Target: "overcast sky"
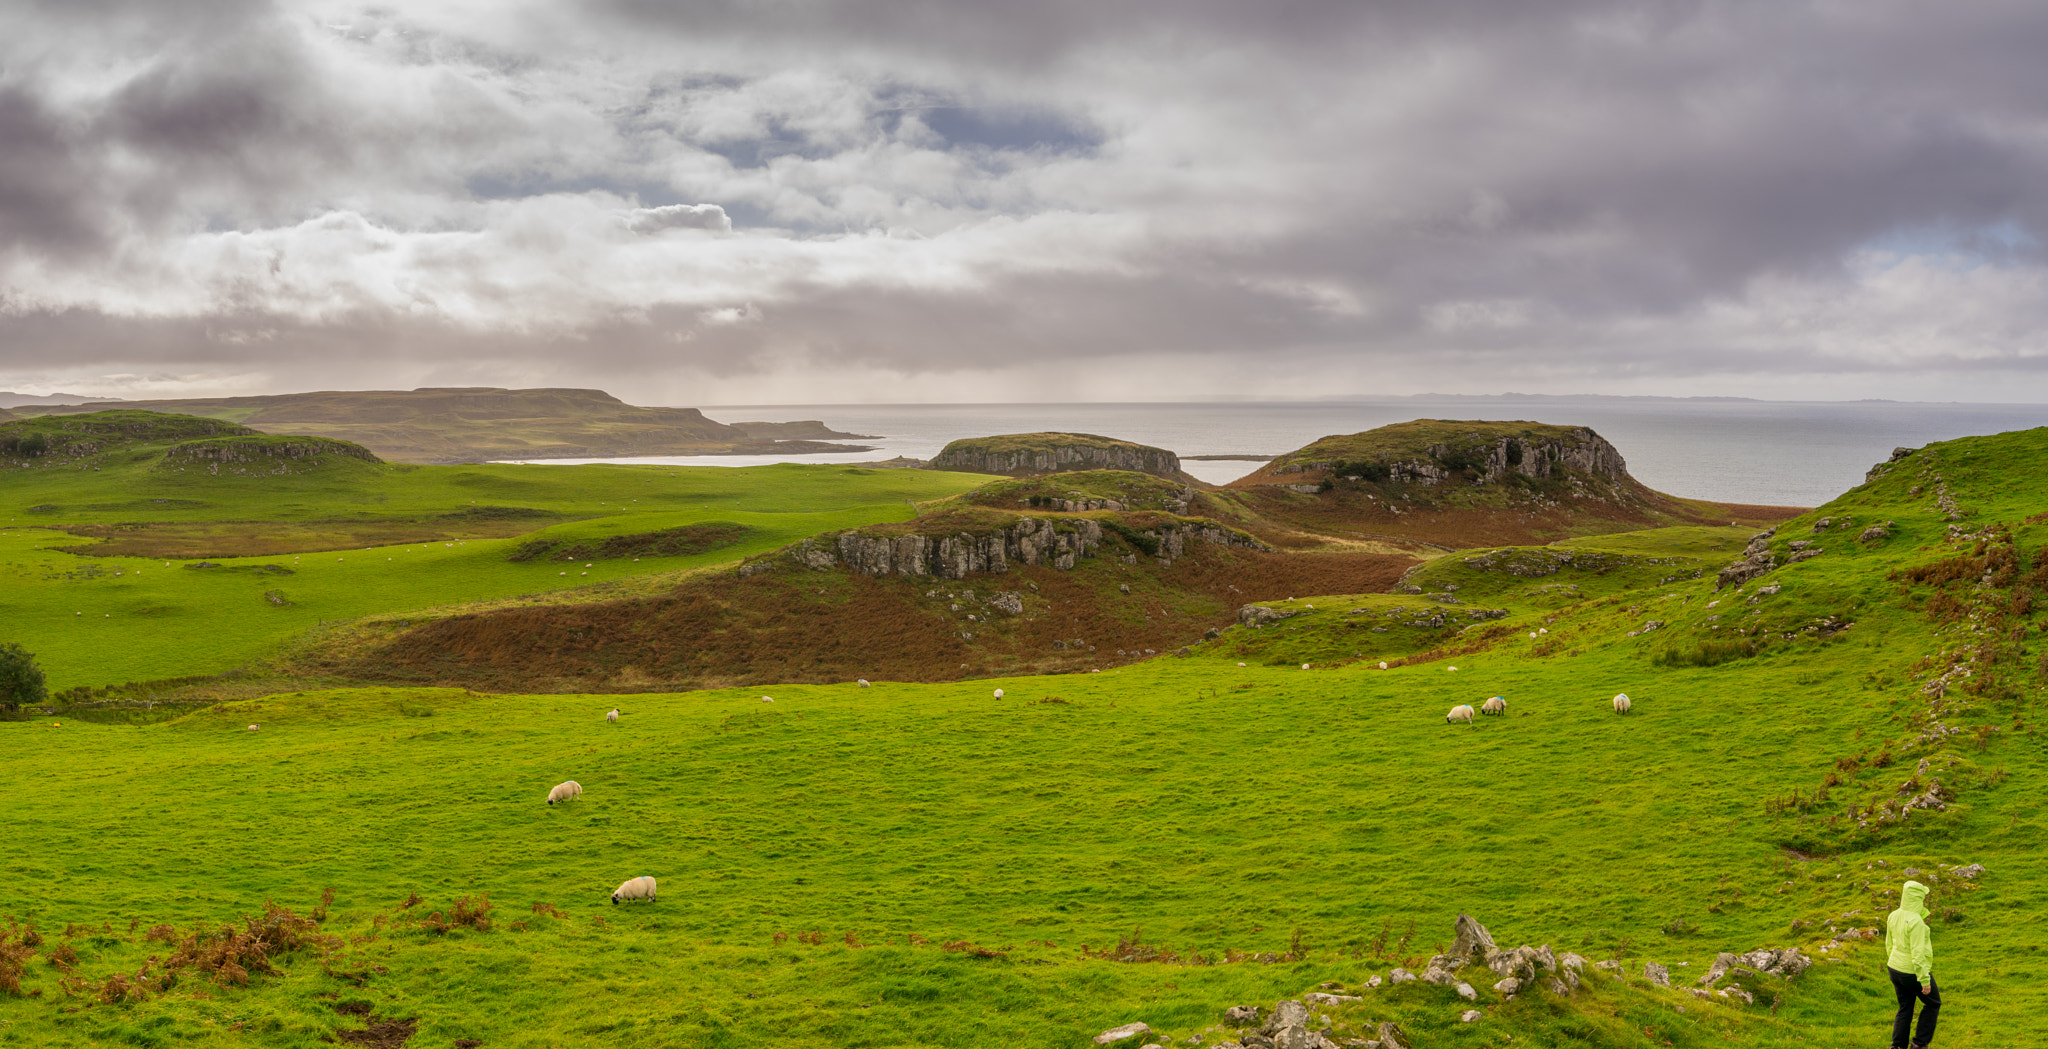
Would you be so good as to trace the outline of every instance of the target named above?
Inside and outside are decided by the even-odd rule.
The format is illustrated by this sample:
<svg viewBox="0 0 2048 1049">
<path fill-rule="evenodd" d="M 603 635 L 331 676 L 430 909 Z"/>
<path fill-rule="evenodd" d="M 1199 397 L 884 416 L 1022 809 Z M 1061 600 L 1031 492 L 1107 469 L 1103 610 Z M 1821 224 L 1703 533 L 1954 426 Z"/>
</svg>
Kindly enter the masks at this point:
<svg viewBox="0 0 2048 1049">
<path fill-rule="evenodd" d="M 150 397 L 437 385 L 596 385 L 636 403 L 696 404 L 1519 392 L 2048 401 L 2048 4 L 1896 0 L 1622 3 L 1593 0 L 1036 0 L 461 2 L 392 5 L 0 0 L 0 389 Z"/>
</svg>

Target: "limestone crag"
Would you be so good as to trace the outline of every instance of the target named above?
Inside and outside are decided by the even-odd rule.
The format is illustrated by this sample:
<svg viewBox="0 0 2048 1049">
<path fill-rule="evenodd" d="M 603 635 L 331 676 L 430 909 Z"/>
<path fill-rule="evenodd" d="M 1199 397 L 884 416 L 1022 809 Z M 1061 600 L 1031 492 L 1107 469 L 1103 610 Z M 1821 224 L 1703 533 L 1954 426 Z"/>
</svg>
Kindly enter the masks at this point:
<svg viewBox="0 0 2048 1049">
<path fill-rule="evenodd" d="M 957 580 L 972 574 L 1006 573 L 1012 565 L 1047 565 L 1062 571 L 1072 570 L 1080 558 L 1095 557 L 1104 540 L 1104 525 L 1091 518 L 1056 522 L 1025 516 L 1001 531 L 985 534 L 926 535 L 922 534 L 870 535 L 852 531 L 806 539 L 785 550 L 788 559 L 808 569 L 825 570 L 836 566 L 866 576 L 934 576 Z M 1167 563 L 1184 555 L 1191 541 L 1263 550 L 1257 540 L 1206 521 L 1185 521 L 1133 533 L 1149 537 L 1160 560 Z M 772 555 L 740 566 L 743 577 L 772 569 L 779 557 Z"/>
<path fill-rule="evenodd" d="M 930 462 L 930 469 L 1021 476 L 1084 470 L 1127 470 L 1171 478 L 1180 477 L 1180 463 L 1173 451 L 1090 435 L 1048 433 L 953 441 Z"/>
<path fill-rule="evenodd" d="M 1471 472 L 1480 484 L 1500 483 L 1515 475 L 1541 480 L 1570 470 L 1618 481 L 1627 479 L 1626 463 L 1616 448 L 1589 428 L 1572 427 L 1560 438 L 1500 436 L 1490 445 L 1454 454 L 1450 445 L 1434 444 L 1425 449 L 1429 458 L 1401 459 L 1372 465 L 1384 469 L 1388 480 L 1424 484 L 1439 484 Z M 1294 459 L 1271 466 L 1270 474 L 1278 475 L 1315 472 L 1329 474 L 1362 466 L 1356 463 L 1314 459 Z M 1350 480 L 1362 479 L 1364 475 L 1346 476 Z"/>
</svg>

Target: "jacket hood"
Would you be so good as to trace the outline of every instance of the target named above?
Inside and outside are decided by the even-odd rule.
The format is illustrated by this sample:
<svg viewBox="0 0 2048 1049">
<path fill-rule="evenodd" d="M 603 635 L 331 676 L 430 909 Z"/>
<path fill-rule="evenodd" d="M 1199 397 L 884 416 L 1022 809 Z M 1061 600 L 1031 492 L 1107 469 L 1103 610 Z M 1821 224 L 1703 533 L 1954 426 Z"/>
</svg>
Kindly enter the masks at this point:
<svg viewBox="0 0 2048 1049">
<path fill-rule="evenodd" d="M 1925 916 L 1926 912 L 1924 900 L 1929 891 L 1928 887 L 1916 881 L 1909 880 L 1904 883 L 1901 891 L 1900 908 Z"/>
</svg>

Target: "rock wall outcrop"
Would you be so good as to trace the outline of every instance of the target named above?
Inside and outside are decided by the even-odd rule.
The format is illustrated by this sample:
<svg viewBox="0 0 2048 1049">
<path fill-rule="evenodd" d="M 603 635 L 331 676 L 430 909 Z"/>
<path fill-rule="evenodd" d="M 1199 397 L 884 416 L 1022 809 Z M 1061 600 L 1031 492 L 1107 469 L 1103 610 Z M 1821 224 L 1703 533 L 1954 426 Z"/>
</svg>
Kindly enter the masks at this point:
<svg viewBox="0 0 2048 1049">
<path fill-rule="evenodd" d="M 815 571 L 838 567 L 865 576 L 931 576 L 957 580 L 972 574 L 1001 574 L 1014 565 L 1048 565 L 1060 571 L 1073 570 L 1079 559 L 1096 556 L 1105 539 L 1105 527 L 1093 518 L 1061 522 L 1023 516 L 1007 528 L 990 533 L 872 535 L 851 531 L 806 539 L 780 552 L 742 564 L 739 570 L 743 576 L 769 571 L 785 559 Z M 1258 549 L 1265 545 L 1247 536 L 1207 521 L 1190 521 L 1141 530 L 1115 529 L 1136 537 L 1156 557 L 1167 562 L 1184 555 L 1190 542 Z"/>
<path fill-rule="evenodd" d="M 1570 427 L 1559 437 L 1501 435 L 1488 444 L 1456 449 L 1446 444 L 1433 444 L 1424 449 L 1428 458 L 1392 458 L 1379 462 L 1356 462 L 1308 457 L 1292 458 L 1274 463 L 1265 472 L 1272 476 L 1309 473 L 1340 475 L 1344 471 L 1384 471 L 1384 477 L 1367 477 L 1364 472 L 1345 475 L 1347 480 L 1379 479 L 1435 485 L 1467 473 L 1476 475 L 1476 483 L 1499 483 L 1514 475 L 1540 480 L 1570 470 L 1619 481 L 1627 478 L 1626 463 L 1617 448 L 1588 428 Z"/>
<path fill-rule="evenodd" d="M 1179 458 L 1171 451 L 1087 434 L 1043 433 L 952 441 L 929 463 L 931 469 L 1017 476 L 1100 469 L 1136 471 L 1174 479 L 1180 476 Z"/>
<path fill-rule="evenodd" d="M 352 442 L 314 437 L 279 438 L 262 436 L 244 436 L 192 441 L 169 448 L 155 469 L 172 472 L 196 469 L 213 474 L 262 474 L 296 472 L 324 461 L 345 457 L 371 463 L 383 462 L 373 452 Z"/>
</svg>

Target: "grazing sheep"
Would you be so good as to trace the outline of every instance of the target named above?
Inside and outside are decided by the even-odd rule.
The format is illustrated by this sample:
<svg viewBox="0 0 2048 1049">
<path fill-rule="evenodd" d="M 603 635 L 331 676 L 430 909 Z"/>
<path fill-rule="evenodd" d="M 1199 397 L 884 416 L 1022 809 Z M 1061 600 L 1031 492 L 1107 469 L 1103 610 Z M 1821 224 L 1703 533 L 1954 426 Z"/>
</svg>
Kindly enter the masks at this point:
<svg viewBox="0 0 2048 1049">
<path fill-rule="evenodd" d="M 644 899 L 651 903 L 656 899 L 656 880 L 650 876 L 642 876 L 626 880 L 611 896 L 611 901 L 615 906 L 622 900 Z"/>
<path fill-rule="evenodd" d="M 1452 708 L 1446 718 L 1447 724 L 1460 721 L 1470 724 L 1474 718 L 1474 708 L 1468 704 L 1461 704 Z"/>
<path fill-rule="evenodd" d="M 1301 665 L 1301 670 L 1309 670 L 1311 665 L 1310 663 L 1305 663 Z"/>
<path fill-rule="evenodd" d="M 858 679 L 856 683 L 858 687 L 865 688 L 871 687 L 870 682 L 865 679 Z"/>
<path fill-rule="evenodd" d="M 1000 688 L 996 688 L 993 692 L 993 698 L 999 699 L 1005 696 L 1004 690 Z"/>
<path fill-rule="evenodd" d="M 1495 696 L 1485 700 L 1481 707 L 1481 713 L 1488 715 L 1504 715 L 1506 704 L 1503 696 Z"/>
<path fill-rule="evenodd" d="M 614 708 L 607 713 L 606 718 L 608 722 L 616 723 L 619 719 L 620 713 L 619 709 Z"/>
<path fill-rule="evenodd" d="M 1381 661 L 1378 665 L 1378 669 L 1384 670 L 1388 669 L 1389 666 L 1387 662 Z"/>
<path fill-rule="evenodd" d="M 260 730 L 260 726 L 256 724 L 247 725 L 247 731 L 255 732 Z"/>
<path fill-rule="evenodd" d="M 560 784 L 550 789 L 546 802 L 550 805 L 580 798 L 583 789 L 578 782 L 571 780 Z"/>
<path fill-rule="evenodd" d="M 766 703 L 772 703 L 776 701 L 771 697 L 764 695 L 760 697 L 760 701 Z"/>
<path fill-rule="evenodd" d="M 1612 701 L 1614 710 L 1618 714 L 1625 714 L 1630 711 L 1632 704 L 1630 698 L 1625 694 L 1617 694 Z"/>
</svg>

